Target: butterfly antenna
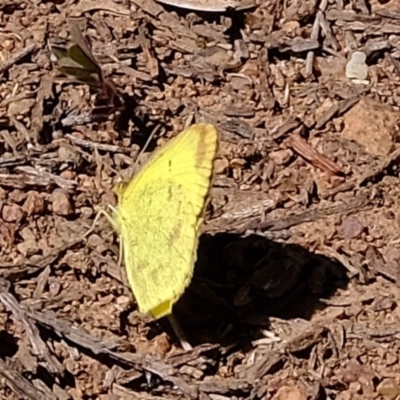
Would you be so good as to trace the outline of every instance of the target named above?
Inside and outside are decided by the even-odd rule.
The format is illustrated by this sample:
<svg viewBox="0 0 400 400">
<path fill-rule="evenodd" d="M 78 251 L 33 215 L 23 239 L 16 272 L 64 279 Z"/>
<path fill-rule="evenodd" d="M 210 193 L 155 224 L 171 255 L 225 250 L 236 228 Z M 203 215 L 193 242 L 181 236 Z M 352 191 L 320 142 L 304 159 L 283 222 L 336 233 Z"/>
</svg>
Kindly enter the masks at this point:
<svg viewBox="0 0 400 400">
<path fill-rule="evenodd" d="M 140 159 L 140 158 L 147 149 L 156 132 L 158 131 L 160 126 L 158 125 L 157 125 L 150 134 L 146 141 L 145 145 L 144 146 L 139 153 L 137 157 L 135 162 L 134 167 L 136 167 Z"/>
</svg>

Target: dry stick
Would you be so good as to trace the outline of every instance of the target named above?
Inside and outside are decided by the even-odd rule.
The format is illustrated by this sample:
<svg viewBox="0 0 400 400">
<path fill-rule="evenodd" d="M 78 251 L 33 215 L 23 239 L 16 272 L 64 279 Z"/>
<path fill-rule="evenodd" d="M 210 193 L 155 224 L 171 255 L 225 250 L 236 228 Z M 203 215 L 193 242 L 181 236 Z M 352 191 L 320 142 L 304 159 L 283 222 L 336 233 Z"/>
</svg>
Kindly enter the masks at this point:
<svg viewBox="0 0 400 400">
<path fill-rule="evenodd" d="M 2 381 L 4 380 L 6 385 L 15 393 L 21 398 L 35 400 L 39 399 L 44 400 L 54 400 L 56 397 L 51 397 L 35 388 L 31 383 L 16 371 L 12 369 L 0 358 L 0 377 L 2 377 Z"/>
<path fill-rule="evenodd" d="M 318 10 L 316 16 L 312 29 L 311 35 L 311 39 L 313 39 L 317 40 L 319 36 L 320 29 L 320 25 L 323 15 L 328 3 L 328 0 L 322 0 Z M 309 51 L 307 55 L 306 61 L 305 72 L 305 76 L 307 77 L 311 75 L 313 71 L 314 51 Z"/>
<path fill-rule="evenodd" d="M 58 176 L 45 171 L 44 168 L 36 168 L 28 166 L 19 166 L 15 168 L 16 172 L 15 174 L 0 174 L 0 184 L 6 186 L 10 186 L 14 188 L 19 188 L 23 189 L 27 186 L 37 186 L 41 187 L 46 186 L 51 184 L 55 184 L 61 188 L 71 190 L 75 188 L 77 184 L 75 181 L 65 179 Z"/>
<path fill-rule="evenodd" d="M 331 160 L 323 154 L 319 152 L 311 146 L 310 146 L 308 142 L 301 137 L 298 133 L 295 133 L 290 136 L 290 139 L 288 145 L 304 159 L 310 163 L 315 167 L 327 172 L 332 175 L 342 175 L 343 171 Z"/>
<path fill-rule="evenodd" d="M 25 176 L 30 177 L 34 180 L 35 184 L 42 186 L 44 186 L 44 182 L 49 182 L 46 184 L 55 184 L 61 188 L 70 190 L 75 189 L 78 184 L 77 182 L 73 180 L 65 179 L 61 177 L 46 171 L 40 167 L 21 166 L 16 168 L 16 172 L 22 172 Z"/>
<path fill-rule="evenodd" d="M 345 113 L 356 104 L 360 101 L 360 96 L 358 94 L 354 96 L 341 101 L 337 104 L 336 102 L 316 119 L 315 128 L 318 129 L 322 128 L 328 122 L 332 120 L 332 118 L 342 115 Z"/>
<path fill-rule="evenodd" d="M 2 168 L 13 167 L 17 166 L 24 165 L 26 161 L 26 157 L 22 155 L 15 155 L 17 156 L 9 157 L 0 157 L 0 167 Z"/>
<path fill-rule="evenodd" d="M 65 127 L 77 125 L 84 125 L 89 123 L 92 122 L 92 118 L 90 114 L 88 113 L 86 114 L 81 114 L 77 115 L 71 114 L 61 120 L 61 124 Z"/>
<path fill-rule="evenodd" d="M 230 224 L 229 229 L 221 228 L 216 224 L 211 227 L 205 226 L 205 233 L 223 230 L 238 234 L 244 234 L 249 231 L 267 231 L 272 232 L 283 231 L 297 225 L 308 222 L 312 222 L 321 219 L 325 219 L 333 215 L 350 215 L 366 209 L 371 208 L 374 202 L 370 197 L 371 196 L 370 189 L 365 191 L 360 191 L 355 199 L 353 199 L 346 203 L 336 204 L 332 204 L 321 207 L 314 207 L 305 211 L 293 214 L 285 218 L 277 217 L 273 215 L 261 222 L 259 217 L 246 221 L 239 220 L 239 223 L 233 220 Z"/>
<path fill-rule="evenodd" d="M 44 171 L 43 169 L 39 171 L 35 171 L 35 168 L 26 166 L 28 167 L 16 167 L 19 168 L 16 172 L 23 172 L 20 174 L 0 174 L 0 185 L 7 186 L 20 189 L 24 189 L 28 186 L 37 186 L 41 187 L 46 186 L 53 183 L 58 185 L 60 188 L 73 189 L 75 188 L 76 184 L 75 182 L 64 179 L 57 176 Z M 41 172 L 44 176 L 40 179 L 40 174 Z"/>
<path fill-rule="evenodd" d="M 335 52 L 339 50 L 339 44 L 332 32 L 331 26 L 330 26 L 323 13 L 321 13 L 320 24 L 321 31 L 325 38 L 323 47 L 332 47 L 332 48 Z M 320 10 L 323 11 L 325 10 Z"/>
<path fill-rule="evenodd" d="M 307 53 L 305 69 L 305 76 L 308 77 L 312 75 L 313 71 L 314 54 L 315 54 L 313 50 Z M 318 39 L 319 36 L 320 26 L 321 11 L 318 11 L 313 25 L 311 35 L 311 39 Z"/>
<path fill-rule="evenodd" d="M 357 197 L 347 203 L 330 205 L 322 207 L 313 208 L 300 213 L 292 215 L 285 219 L 273 220 L 275 221 L 270 220 L 260 224 L 260 226 L 255 228 L 266 229 L 273 231 L 287 229 L 293 226 L 298 225 L 301 223 L 310 222 L 320 219 L 324 219 L 330 216 L 339 214 L 342 215 L 350 215 L 372 206 L 373 203 L 370 199 L 370 191 L 368 191 L 358 193 Z"/>
<path fill-rule="evenodd" d="M 13 103 L 17 103 L 23 100 L 28 99 L 34 98 L 36 95 L 36 90 L 34 93 L 30 92 L 31 93 L 24 93 L 6 98 L 1 101 L 0 106 L 1 107 L 6 107 Z"/>
<path fill-rule="evenodd" d="M 291 227 L 299 225 L 303 223 L 315 221 L 319 219 L 324 219 L 333 215 L 350 215 L 363 210 L 370 208 L 374 203 L 370 189 L 360 191 L 355 199 L 350 200 L 346 203 L 335 204 L 331 204 L 324 206 L 318 206 L 284 217 L 280 215 L 276 216 L 274 212 L 269 213 L 268 217 L 260 221 L 260 215 L 259 210 L 249 208 L 247 213 L 242 209 L 239 214 L 233 212 L 230 216 L 229 221 L 229 228 L 227 228 L 226 221 L 223 215 L 210 221 L 208 224 L 204 225 L 203 233 L 214 233 L 222 231 L 240 234 L 244 234 L 248 231 L 254 231 L 283 232 Z M 333 189 L 326 195 L 321 197 L 326 198 L 330 197 L 340 192 L 345 192 L 358 187 L 356 178 L 351 181 L 347 182 L 339 187 Z"/>
<path fill-rule="evenodd" d="M 10 58 L 2 64 L 0 66 L 0 74 L 4 73 L 6 71 L 10 68 L 16 63 L 24 58 L 31 53 L 37 49 L 37 45 L 34 43 L 30 43 L 24 48 L 16 53 Z"/>
<path fill-rule="evenodd" d="M 118 353 L 114 351 L 121 343 L 116 340 L 106 340 L 93 337 L 80 327 L 74 326 L 68 321 L 57 317 L 52 311 L 44 312 L 40 312 L 32 310 L 27 310 L 27 315 L 46 328 L 51 330 L 58 336 L 68 341 L 97 355 L 103 354 L 118 363 L 128 365 L 142 372 L 149 372 L 154 374 L 166 381 L 172 382 L 175 385 L 184 393 L 189 396 L 193 396 L 197 391 L 196 385 L 189 384 L 179 377 L 175 376 L 177 371 L 174 367 L 159 359 L 150 355 L 142 356 L 132 353 Z"/>
<path fill-rule="evenodd" d="M 115 145 L 104 144 L 78 138 L 70 134 L 66 134 L 65 137 L 66 137 L 71 141 L 79 146 L 86 148 L 94 149 L 113 153 L 130 153 L 132 150 L 132 148 L 127 148 Z"/>
<path fill-rule="evenodd" d="M 145 28 L 143 25 L 139 27 L 139 39 L 141 43 L 142 49 L 146 59 L 147 63 L 147 68 L 152 78 L 156 78 L 159 74 L 159 64 L 158 60 L 154 55 L 151 44 L 150 44 L 148 38 L 147 40 L 146 33 L 147 33 Z"/>
<path fill-rule="evenodd" d="M 20 306 L 18 302 L 13 295 L 9 293 L 10 283 L 4 279 L 0 279 L 0 300 L 9 312 L 10 310 L 15 318 L 21 321 L 23 324 L 30 341 L 34 355 L 38 356 L 38 358 L 46 363 L 46 367 L 49 373 L 55 373 L 61 375 L 64 373 L 64 367 L 50 351 L 41 338 L 38 329 L 35 324 L 33 324 L 27 316 L 24 308 Z"/>
<path fill-rule="evenodd" d="M 45 105 L 44 104 L 46 99 L 52 97 L 53 78 L 49 73 L 40 77 L 40 84 L 35 95 L 35 104 L 31 112 L 31 124 L 30 129 L 28 134 L 30 138 L 34 142 L 35 146 L 39 145 L 40 132 L 41 132 L 45 122 L 45 118 L 44 116 L 46 112 L 44 110 Z"/>
</svg>

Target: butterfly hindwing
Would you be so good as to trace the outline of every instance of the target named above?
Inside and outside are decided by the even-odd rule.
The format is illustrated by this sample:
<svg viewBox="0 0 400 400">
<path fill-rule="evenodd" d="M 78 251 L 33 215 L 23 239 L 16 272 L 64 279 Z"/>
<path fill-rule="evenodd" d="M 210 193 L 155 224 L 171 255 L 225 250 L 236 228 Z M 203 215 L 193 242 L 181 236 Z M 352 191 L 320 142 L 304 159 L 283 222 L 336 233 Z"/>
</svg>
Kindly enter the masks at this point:
<svg viewBox="0 0 400 400">
<path fill-rule="evenodd" d="M 195 124 L 185 130 L 156 152 L 137 175 L 124 189 L 119 191 L 119 201 L 116 218 L 124 248 L 124 256 L 128 279 L 141 312 L 150 312 L 157 318 L 170 313 L 175 302 L 182 294 L 190 282 L 196 258 L 199 230 L 211 182 L 213 163 L 217 148 L 217 132 L 213 126 L 208 124 Z"/>
</svg>

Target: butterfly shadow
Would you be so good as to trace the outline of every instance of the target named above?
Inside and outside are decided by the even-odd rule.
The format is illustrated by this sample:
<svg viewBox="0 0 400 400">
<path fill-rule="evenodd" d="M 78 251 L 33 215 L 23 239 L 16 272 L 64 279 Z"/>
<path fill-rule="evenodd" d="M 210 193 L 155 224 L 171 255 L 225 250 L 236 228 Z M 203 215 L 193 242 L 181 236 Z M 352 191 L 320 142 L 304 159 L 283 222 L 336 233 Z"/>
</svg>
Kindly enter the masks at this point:
<svg viewBox="0 0 400 400">
<path fill-rule="evenodd" d="M 255 234 L 244 238 L 234 234 L 219 234 L 214 236 L 206 235 L 201 236 L 193 280 L 191 284 L 174 308 L 174 314 L 181 325 L 189 341 L 193 346 L 205 343 L 218 343 L 225 346 L 239 345 L 243 348 L 251 346 L 251 342 L 262 337 L 262 329 L 268 329 L 270 316 L 286 320 L 298 318 L 309 320 L 316 311 L 327 307 L 324 301 L 333 295 L 338 288 L 346 288 L 348 280 L 345 267 L 337 261 L 310 252 L 299 245 L 278 243 Z"/>
</svg>

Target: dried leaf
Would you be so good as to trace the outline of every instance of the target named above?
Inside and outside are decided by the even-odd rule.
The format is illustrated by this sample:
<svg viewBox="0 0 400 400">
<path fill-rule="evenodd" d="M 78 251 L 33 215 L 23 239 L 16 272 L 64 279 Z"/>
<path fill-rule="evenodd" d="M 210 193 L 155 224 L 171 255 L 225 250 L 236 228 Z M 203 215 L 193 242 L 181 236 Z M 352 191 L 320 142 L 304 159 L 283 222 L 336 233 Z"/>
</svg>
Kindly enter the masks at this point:
<svg viewBox="0 0 400 400">
<path fill-rule="evenodd" d="M 51 50 L 57 60 L 59 71 L 63 74 L 80 83 L 87 84 L 93 88 L 98 92 L 95 102 L 95 107 L 93 111 L 94 115 L 107 115 L 115 109 L 120 103 L 118 96 L 117 90 L 113 82 L 109 79 L 105 79 L 101 68 L 97 61 L 94 57 L 89 46 L 79 29 L 75 24 L 71 24 L 71 29 L 72 45 L 66 48 L 56 44 L 50 44 Z"/>
</svg>

